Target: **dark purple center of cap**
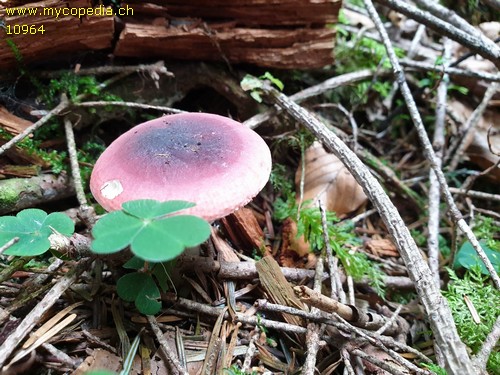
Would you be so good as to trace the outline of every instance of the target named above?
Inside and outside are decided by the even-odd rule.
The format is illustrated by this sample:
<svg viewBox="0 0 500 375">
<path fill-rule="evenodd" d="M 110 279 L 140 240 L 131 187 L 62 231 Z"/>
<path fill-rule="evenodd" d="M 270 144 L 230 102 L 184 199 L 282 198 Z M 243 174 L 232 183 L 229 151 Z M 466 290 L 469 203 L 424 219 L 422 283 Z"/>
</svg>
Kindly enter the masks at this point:
<svg viewBox="0 0 500 375">
<path fill-rule="evenodd" d="M 222 124 L 210 121 L 195 123 L 191 120 L 178 119 L 174 121 L 166 121 L 159 126 L 157 125 L 135 130 L 135 140 L 123 146 L 122 151 L 126 156 L 135 158 L 134 166 L 130 165 L 126 168 L 133 168 L 137 174 L 152 173 L 165 176 L 177 176 L 177 178 L 207 177 L 217 173 L 223 173 L 225 169 L 239 159 L 240 155 L 239 150 L 235 150 L 235 143 L 239 140 L 232 134 L 229 138 L 227 127 L 232 125 Z M 185 173 L 196 173 L 196 176 L 184 176 Z"/>
</svg>

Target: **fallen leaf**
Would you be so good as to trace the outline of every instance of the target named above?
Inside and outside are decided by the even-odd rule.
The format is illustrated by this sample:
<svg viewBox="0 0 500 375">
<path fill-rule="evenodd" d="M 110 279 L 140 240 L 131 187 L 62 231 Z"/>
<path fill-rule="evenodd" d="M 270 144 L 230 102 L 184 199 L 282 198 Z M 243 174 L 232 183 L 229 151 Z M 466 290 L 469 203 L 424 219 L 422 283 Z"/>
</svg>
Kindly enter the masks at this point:
<svg viewBox="0 0 500 375">
<path fill-rule="evenodd" d="M 342 217 L 356 210 L 368 200 L 361 187 L 340 160 L 334 155 L 326 152 L 321 143 L 315 142 L 305 151 L 305 167 L 304 188 L 303 201 L 312 200 L 312 205 L 316 205 L 320 199 L 326 210 L 335 212 L 338 217 Z M 302 174 L 302 169 L 300 165 L 297 171 L 295 180 L 297 188 L 296 190 L 300 192 L 300 182 Z"/>
</svg>

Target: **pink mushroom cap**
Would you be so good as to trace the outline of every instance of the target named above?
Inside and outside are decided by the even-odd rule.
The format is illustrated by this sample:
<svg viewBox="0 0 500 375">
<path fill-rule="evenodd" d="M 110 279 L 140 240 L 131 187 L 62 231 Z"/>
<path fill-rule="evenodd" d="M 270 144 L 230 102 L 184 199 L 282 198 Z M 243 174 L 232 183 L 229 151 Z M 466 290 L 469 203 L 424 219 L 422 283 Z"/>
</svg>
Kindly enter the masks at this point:
<svg viewBox="0 0 500 375">
<path fill-rule="evenodd" d="M 140 124 L 118 137 L 102 154 L 95 164 L 90 181 L 90 188 L 93 195 L 103 208 L 109 211 L 121 209 L 122 203 L 139 199 L 153 199 L 161 201 L 180 200 L 194 202 L 196 206 L 186 210 L 182 213 L 196 215 L 210 221 L 226 216 L 251 201 L 267 183 L 271 170 L 271 157 L 269 148 L 260 136 L 252 130 L 233 120 L 222 116 L 202 113 L 185 113 L 166 116 Z"/>
</svg>

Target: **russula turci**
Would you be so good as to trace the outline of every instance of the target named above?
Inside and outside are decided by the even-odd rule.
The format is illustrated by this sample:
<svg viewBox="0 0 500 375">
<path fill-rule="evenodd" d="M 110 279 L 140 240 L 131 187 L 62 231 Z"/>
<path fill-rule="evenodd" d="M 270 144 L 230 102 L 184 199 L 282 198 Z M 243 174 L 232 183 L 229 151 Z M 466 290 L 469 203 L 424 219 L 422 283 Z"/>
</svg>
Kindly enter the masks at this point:
<svg viewBox="0 0 500 375">
<path fill-rule="evenodd" d="M 223 217 L 248 203 L 264 186 L 269 178 L 271 167 L 271 156 L 268 146 L 258 134 L 234 120 L 217 115 L 201 113 L 184 113 L 165 116 L 136 126 L 119 137 L 105 150 L 95 164 L 90 181 L 90 189 L 96 200 L 108 211 L 121 209 L 122 203 L 138 199 L 153 199 L 161 201 L 180 200 L 194 202 L 196 206 L 182 212 L 195 215 L 210 221 Z"/>
</svg>

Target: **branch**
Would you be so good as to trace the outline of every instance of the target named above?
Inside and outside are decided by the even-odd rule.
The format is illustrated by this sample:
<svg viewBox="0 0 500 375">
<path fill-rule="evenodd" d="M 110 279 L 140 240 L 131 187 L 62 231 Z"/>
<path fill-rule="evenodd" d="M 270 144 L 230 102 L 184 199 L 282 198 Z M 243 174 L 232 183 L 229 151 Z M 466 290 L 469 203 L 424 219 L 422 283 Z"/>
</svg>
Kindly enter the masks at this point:
<svg viewBox="0 0 500 375">
<path fill-rule="evenodd" d="M 452 219 L 465 235 L 485 265 L 497 289 L 500 289 L 500 279 L 490 260 L 489 260 L 474 234 L 463 218 L 462 214 L 458 209 L 449 190 L 444 174 L 437 163 L 437 159 L 416 104 L 406 80 L 404 72 L 400 65 L 387 33 L 375 9 L 371 0 L 365 0 L 366 7 L 382 39 L 396 78 L 400 86 L 400 89 L 407 106 L 410 115 L 423 148 L 423 153 L 435 174 L 446 203 L 448 206 Z"/>
<path fill-rule="evenodd" d="M 414 283 L 430 322 L 438 344 L 442 349 L 445 355 L 449 369 L 455 374 L 473 373 L 473 368 L 464 344 L 460 340 L 449 308 L 439 289 L 435 284 L 431 273 L 408 229 L 399 214 L 397 210 L 381 186 L 368 169 L 350 149 L 342 142 L 338 136 L 307 111 L 268 85 L 264 85 L 263 91 L 273 103 L 278 105 L 307 128 L 330 150 L 340 159 L 361 186 L 378 211 L 394 241 L 407 267 L 409 275 Z"/>
<path fill-rule="evenodd" d="M 439 266 L 439 234 L 440 212 L 440 191 L 438 182 L 435 173 L 431 170 L 429 174 L 429 201 L 428 240 L 427 242 L 428 246 L 429 266 L 434 277 L 437 286 L 440 287 Z M 433 140 L 433 146 L 436 153 L 436 160 L 438 168 L 442 167 L 443 150 L 445 143 L 445 127 L 446 111 L 447 95 L 449 80 L 449 74 L 444 74 L 440 83 L 437 89 L 437 96 L 436 113 L 435 128 Z M 451 56 L 451 44 L 448 38 L 444 38 L 444 51 L 443 56 L 445 68 L 449 65 L 449 61 Z"/>
<path fill-rule="evenodd" d="M 477 366 L 479 371 L 485 371 L 487 362 L 490 355 L 492 351 L 495 347 L 497 343 L 500 338 L 500 316 L 498 316 L 496 321 L 493 326 L 491 331 L 486 338 L 481 348 L 478 353 L 474 356 L 473 361 L 474 365 Z"/>
<path fill-rule="evenodd" d="M 495 45 L 492 49 L 490 44 L 486 45 L 479 39 L 468 32 L 461 30 L 433 15 L 421 10 L 416 7 L 398 0 L 376 0 L 377 2 L 390 8 L 407 16 L 449 38 L 456 41 L 485 58 L 493 62 L 496 66 L 500 68 L 500 48 Z"/>
</svg>

